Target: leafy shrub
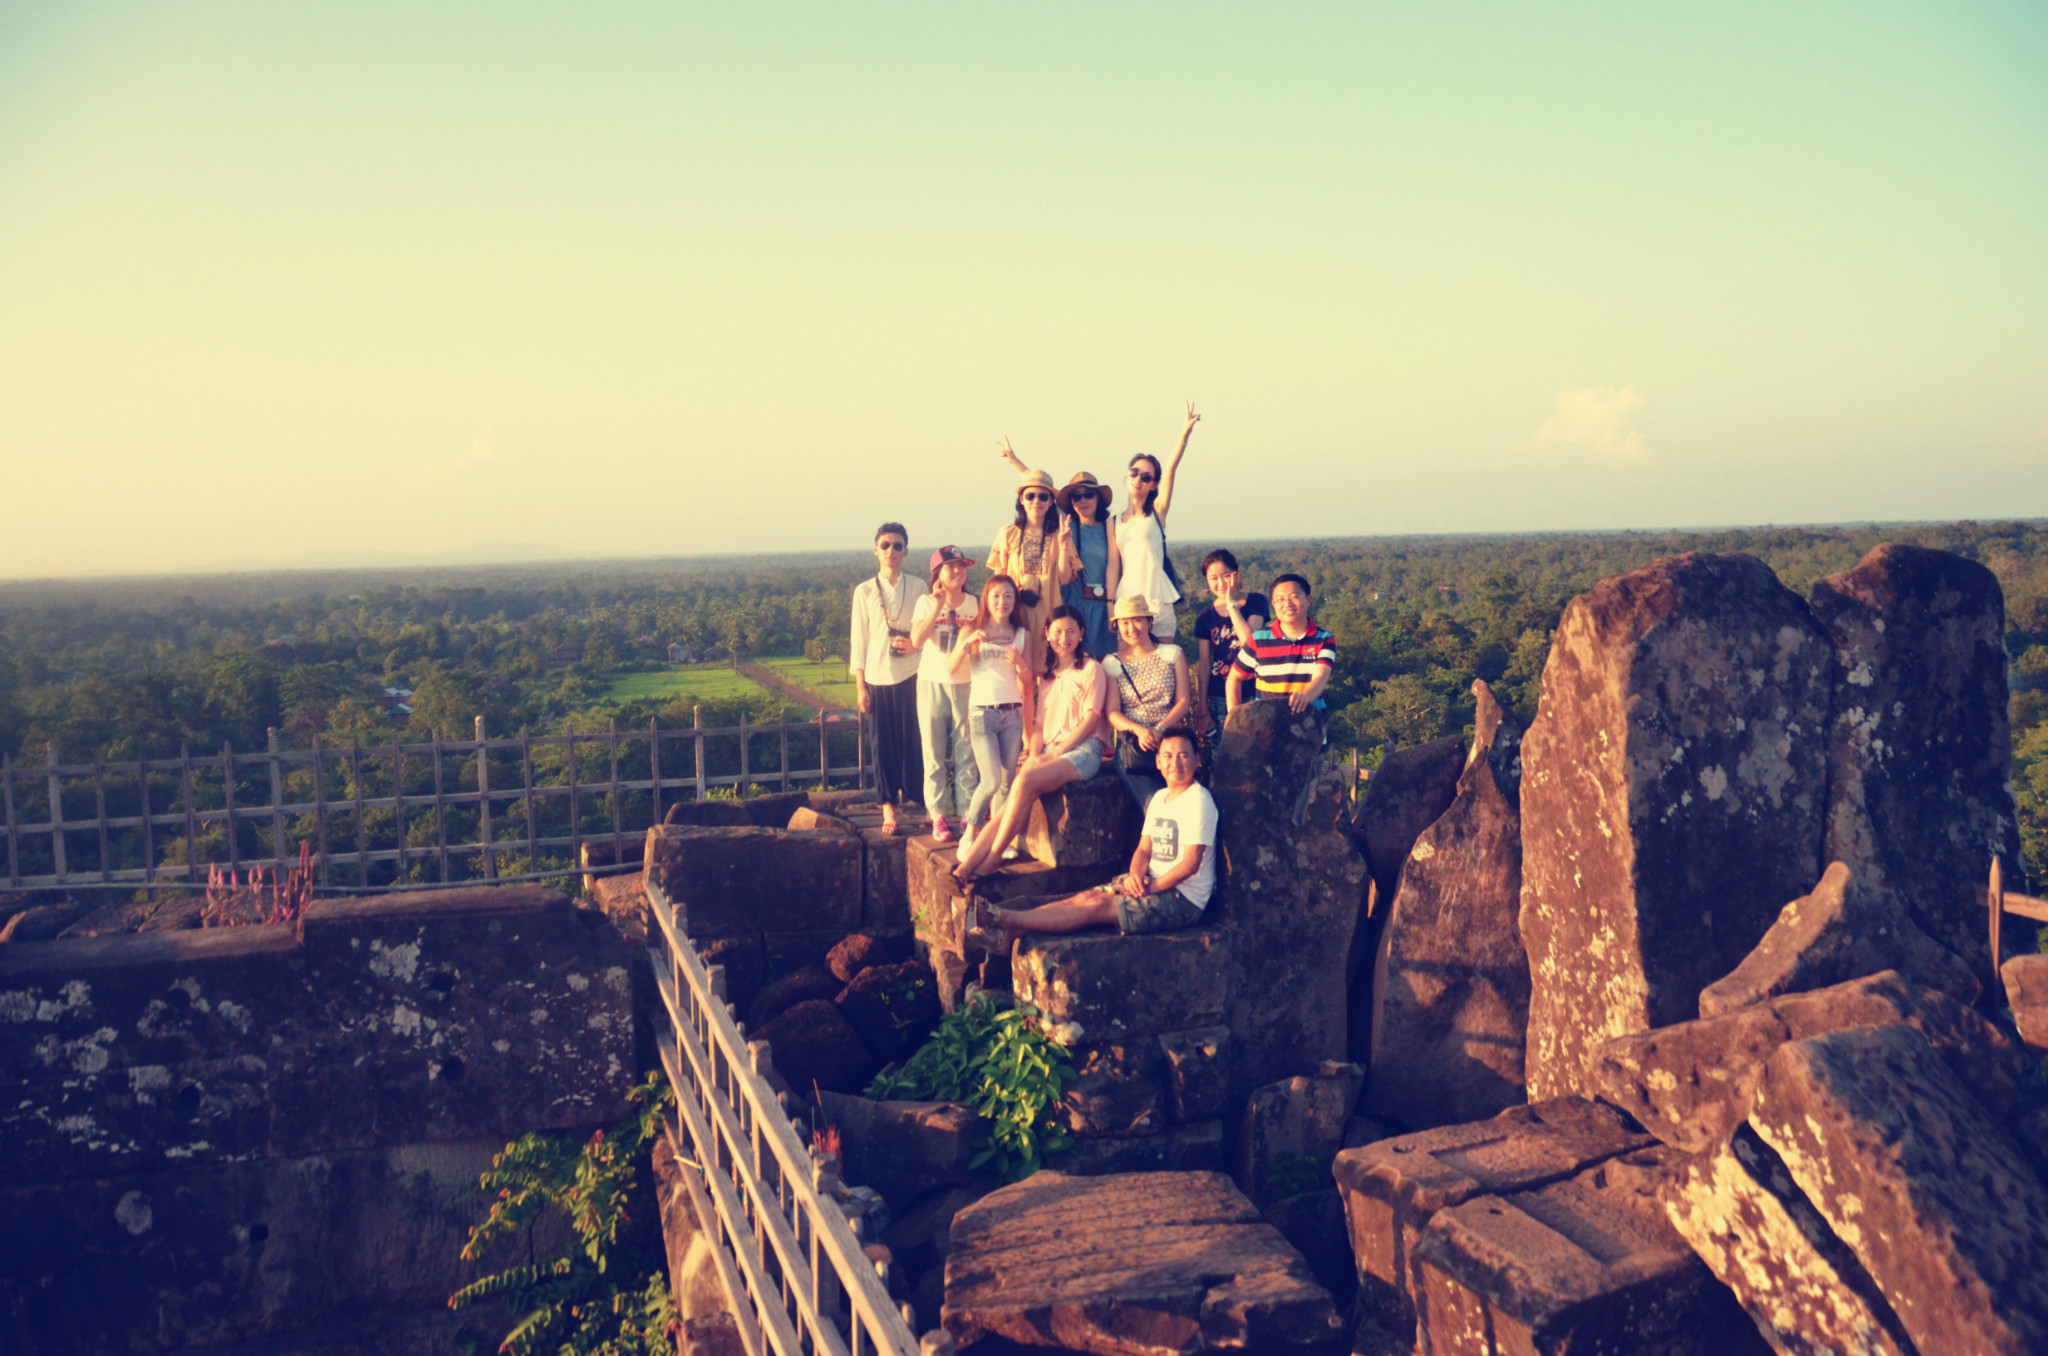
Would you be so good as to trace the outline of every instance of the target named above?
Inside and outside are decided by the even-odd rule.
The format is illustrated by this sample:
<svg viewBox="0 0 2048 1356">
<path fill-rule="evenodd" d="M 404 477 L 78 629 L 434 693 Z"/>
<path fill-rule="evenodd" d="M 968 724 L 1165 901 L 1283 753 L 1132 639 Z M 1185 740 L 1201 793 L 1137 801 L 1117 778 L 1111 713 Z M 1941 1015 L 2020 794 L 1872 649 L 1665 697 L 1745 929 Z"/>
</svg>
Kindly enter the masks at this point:
<svg viewBox="0 0 2048 1356">
<path fill-rule="evenodd" d="M 566 1216 L 578 1243 L 569 1253 L 510 1268 L 464 1287 L 448 1299 L 453 1310 L 502 1295 L 521 1316 L 496 1349 L 505 1356 L 670 1356 L 678 1317 L 667 1285 L 662 1238 L 653 1218 L 635 1222 L 627 1209 L 631 1198 L 648 1186 L 642 1176 L 673 1094 L 657 1070 L 629 1094 L 637 1108 L 609 1132 L 600 1130 L 580 1146 L 566 1135 L 536 1132 L 509 1143 L 478 1182 L 481 1192 L 495 1195 L 486 1218 L 472 1229 L 460 1256 L 476 1262 L 491 1244 L 527 1228 L 550 1210 Z"/>
<path fill-rule="evenodd" d="M 1022 1180 L 1038 1170 L 1045 1156 L 1065 1150 L 1072 1143 L 1056 1113 L 1063 1087 L 1075 1077 L 1069 1053 L 1046 1035 L 1036 1008 L 1026 1003 L 1005 1010 L 991 997 L 982 993 L 942 1020 L 937 1032 L 899 1071 L 876 1078 L 865 1093 L 869 1098 L 964 1102 L 990 1122 L 991 1132 L 977 1141 L 973 1168 L 985 1168 L 1008 1181 Z"/>
</svg>

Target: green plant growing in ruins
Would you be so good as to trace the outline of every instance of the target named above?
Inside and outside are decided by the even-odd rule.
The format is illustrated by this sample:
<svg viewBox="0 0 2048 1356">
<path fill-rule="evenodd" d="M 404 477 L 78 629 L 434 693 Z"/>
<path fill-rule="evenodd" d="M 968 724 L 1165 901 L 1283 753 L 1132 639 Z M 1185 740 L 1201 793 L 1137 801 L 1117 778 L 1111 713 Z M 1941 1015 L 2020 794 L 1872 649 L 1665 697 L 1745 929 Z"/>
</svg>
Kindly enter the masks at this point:
<svg viewBox="0 0 2048 1356">
<path fill-rule="evenodd" d="M 1267 1198 L 1277 1200 L 1319 1189 L 1328 1183 L 1327 1163 L 1312 1155 L 1295 1152 L 1281 1152 L 1267 1171 L 1265 1186 Z"/>
<path fill-rule="evenodd" d="M 580 1144 L 568 1136 L 534 1131 L 508 1144 L 478 1181 L 480 1192 L 493 1197 L 487 1217 L 472 1229 L 460 1256 L 476 1262 L 492 1244 L 526 1230 L 531 1245 L 533 1224 L 552 1211 L 565 1217 L 577 1242 L 565 1254 L 509 1268 L 464 1287 L 448 1299 L 453 1310 L 502 1296 L 520 1317 L 496 1348 L 504 1356 L 669 1356 L 678 1315 L 668 1289 L 661 1237 L 652 1219 L 635 1221 L 627 1208 L 636 1191 L 645 1191 L 644 1171 L 674 1095 L 657 1070 L 629 1094 L 636 1108 L 608 1132 L 602 1129 Z"/>
<path fill-rule="evenodd" d="M 990 1133 L 977 1141 L 973 1168 L 985 1168 L 1009 1181 L 1018 1181 L 1038 1170 L 1045 1156 L 1065 1150 L 1071 1142 L 1056 1113 L 1063 1089 L 1074 1077 L 1069 1053 L 1046 1035 L 1036 1009 L 1027 1003 L 1006 1009 L 987 994 L 979 994 L 943 1020 L 934 1036 L 899 1070 L 876 1078 L 865 1094 L 874 1100 L 911 1099 L 963 1102 L 989 1121 Z"/>
</svg>

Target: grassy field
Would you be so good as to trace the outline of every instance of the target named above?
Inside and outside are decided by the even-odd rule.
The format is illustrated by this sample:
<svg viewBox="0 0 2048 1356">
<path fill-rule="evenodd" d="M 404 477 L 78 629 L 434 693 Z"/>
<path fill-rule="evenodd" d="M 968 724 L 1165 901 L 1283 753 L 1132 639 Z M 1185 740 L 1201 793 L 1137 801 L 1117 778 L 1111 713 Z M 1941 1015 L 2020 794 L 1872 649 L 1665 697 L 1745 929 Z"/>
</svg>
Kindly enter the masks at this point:
<svg viewBox="0 0 2048 1356">
<path fill-rule="evenodd" d="M 833 659 L 820 663 L 797 657 L 777 657 L 758 660 L 760 664 L 784 679 L 822 698 L 834 708 L 854 709 L 857 699 L 856 688 L 843 660 Z"/>
<path fill-rule="evenodd" d="M 761 686 L 721 662 L 661 670 L 657 672 L 624 674 L 616 678 L 604 693 L 608 700 L 620 702 L 645 699 L 666 700 L 683 697 L 702 702 L 768 694 Z"/>
</svg>

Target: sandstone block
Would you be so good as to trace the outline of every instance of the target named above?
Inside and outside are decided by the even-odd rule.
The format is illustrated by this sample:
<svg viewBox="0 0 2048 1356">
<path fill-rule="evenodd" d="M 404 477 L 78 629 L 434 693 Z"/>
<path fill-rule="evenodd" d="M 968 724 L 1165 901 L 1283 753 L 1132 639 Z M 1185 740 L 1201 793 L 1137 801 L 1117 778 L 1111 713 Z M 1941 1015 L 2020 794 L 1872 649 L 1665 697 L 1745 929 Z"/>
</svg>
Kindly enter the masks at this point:
<svg viewBox="0 0 2048 1356">
<path fill-rule="evenodd" d="M 819 999 L 830 1000 L 836 997 L 844 986 L 821 965 L 809 965 L 763 986 L 753 1001 L 744 1011 L 749 1027 L 757 1029 L 801 1002 Z"/>
<path fill-rule="evenodd" d="M 1718 1016 L 1618 1039 L 1600 1047 L 1596 1071 L 1602 1096 L 1630 1113 L 1662 1140 L 1688 1152 L 1706 1152 L 1723 1143 L 1749 1113 L 1765 1065 L 1774 1052 L 1788 1042 L 1847 1028 L 1896 1024 L 1911 1027 L 1926 1037 L 1974 1095 L 2001 1118 L 2012 1106 L 2019 1074 L 2014 1044 L 2003 1032 L 1943 992 L 1911 986 L 1892 971 L 1809 993 L 1793 994 Z"/>
<path fill-rule="evenodd" d="M 1540 1100 L 1591 1088 L 1591 1051 L 1603 1041 L 1693 1017 L 1702 988 L 1736 968 L 1791 900 L 1820 876 L 1832 649 L 1801 601 L 1762 562 L 1745 555 L 1685 554 L 1609 579 L 1567 605 L 1545 666 L 1539 713 L 1523 743 L 1521 932 L 1529 957 L 1532 985 L 1527 1061 L 1529 1095 Z"/>
<path fill-rule="evenodd" d="M 872 934 L 856 933 L 844 938 L 833 946 L 826 956 L 825 967 L 843 983 L 849 983 L 863 970 L 874 965 L 889 964 L 895 959 L 881 940 Z"/>
<path fill-rule="evenodd" d="M 844 835 L 799 833 L 756 827 L 658 827 L 648 830 L 648 880 L 682 911 L 691 938 L 834 930 L 843 935 L 860 927 L 863 884 L 862 843 Z"/>
<path fill-rule="evenodd" d="M 756 795 L 739 802 L 748 824 L 758 827 L 784 829 L 797 809 L 808 808 L 810 793 L 802 791 L 789 791 Z"/>
<path fill-rule="evenodd" d="M 1315 1283 L 1301 1258 L 1220 1173 L 1141 1173 L 1111 1178 L 1080 1178 L 1044 1171 L 969 1205 L 955 1219 L 946 1267 L 944 1328 L 965 1346 L 990 1335 L 1020 1344 L 1099 1353 L 1182 1352 L 1230 1349 L 1271 1353 L 1317 1349 L 1342 1336 L 1342 1326 L 1328 1292 Z"/>
<path fill-rule="evenodd" d="M 796 832 L 836 832 L 854 834 L 859 832 L 852 822 L 828 811 L 816 809 L 807 804 L 794 810 L 783 827 Z"/>
<path fill-rule="evenodd" d="M 933 970 L 914 960 L 894 965 L 871 966 L 857 974 L 835 1000 L 843 1016 L 877 1058 L 885 1062 L 909 1058 L 930 1036 L 942 1014 Z"/>
<path fill-rule="evenodd" d="M 767 974 L 787 974 L 809 967 L 822 967 L 833 946 L 843 939 L 844 934 L 839 928 L 790 932 L 767 932 L 762 935 L 764 960 Z"/>
<path fill-rule="evenodd" d="M 849 1183 L 873 1187 L 898 1210 L 941 1188 L 964 1187 L 978 1180 L 970 1165 L 975 1154 L 974 1141 L 988 1132 L 986 1122 L 963 1104 L 936 1102 L 876 1101 L 826 1090 L 821 1096 L 821 1114 L 841 1131 L 843 1174 Z"/>
<path fill-rule="evenodd" d="M 1066 1088 L 1061 1102 L 1070 1132 L 1079 1137 L 1125 1137 L 1158 1134 L 1167 1123 L 1164 1082 L 1165 1056 L 1157 1041 L 1140 1039 L 1131 1042 L 1088 1046 L 1074 1052 L 1075 1081 Z"/>
<path fill-rule="evenodd" d="M 1902 1025 L 1835 1031 L 1780 1047 L 1766 1066 L 1750 1121 L 1760 1138 L 1775 1150 L 1812 1204 L 1867 1269 L 1920 1352 L 2027 1353 L 2048 1349 L 2048 1196 L 2014 1143 L 1942 1061 L 1924 1036 Z"/>
<path fill-rule="evenodd" d="M 1893 896 L 1863 888 L 1845 863 L 1833 861 L 1810 893 L 1787 904 L 1759 943 L 1733 972 L 1710 985 L 1700 994 L 1700 1015 L 1707 1018 L 1783 994 L 1816 989 L 1885 970 L 1896 970 L 1913 983 L 1946 991 L 1965 1004 L 1974 1003 L 1982 987 L 1959 956 L 1927 936 Z"/>
<path fill-rule="evenodd" d="M 814 1083 L 823 1090 L 850 1093 L 863 1089 L 879 1069 L 879 1063 L 832 1002 L 814 998 L 797 1004 L 748 1034 L 750 1039 L 769 1041 L 773 1065 L 792 1091 L 808 1092 Z"/>
<path fill-rule="evenodd" d="M 1684 1161 L 1663 1186 L 1663 1198 L 1670 1221 L 1704 1263 L 1732 1292 L 1779 1351 L 1804 1356 L 1851 1352 L 1883 1356 L 1915 1356 L 1914 1348 L 1890 1307 L 1851 1250 L 1834 1236 L 1774 1153 L 1745 1125 L 1730 1142 Z"/>
<path fill-rule="evenodd" d="M 1072 1147 L 1050 1160 L 1058 1171 L 1077 1177 L 1160 1171 L 1220 1171 L 1224 1168 L 1222 1127 L 1220 1119 L 1173 1126 L 1159 1134 L 1121 1138 L 1099 1137 L 1076 1139 Z"/>
<path fill-rule="evenodd" d="M 1228 1061 L 1229 1029 L 1221 1025 L 1165 1033 L 1158 1038 L 1166 1061 L 1166 1087 L 1173 1119 L 1179 1122 L 1201 1121 L 1219 1115 L 1228 1092 Z"/>
<path fill-rule="evenodd" d="M 1510 1196 L 1483 1195 L 1443 1209 L 1432 1219 L 1418 1248 L 1420 1347 L 1432 1353 L 1490 1356 L 1499 1352 L 1597 1352 L 1636 1356 L 1730 1356 L 1769 1352 L 1750 1320 L 1667 1221 L 1657 1193 L 1673 1151 L 1660 1148 L 1613 1159 L 1570 1178 Z"/>
<path fill-rule="evenodd" d="M 1321 764 L 1323 720 L 1316 712 L 1292 715 L 1281 702 L 1253 702 L 1231 713 L 1215 749 L 1211 787 L 1220 815 L 1219 838 L 1226 870 L 1210 913 L 1230 937 L 1229 1016 L 1233 1042 L 1233 1095 L 1348 1054 L 1348 955 L 1367 889 L 1366 863 L 1343 826 L 1345 775 Z"/>
<path fill-rule="evenodd" d="M 1950 553 L 1909 545 L 1876 546 L 1853 570 L 1821 580 L 1812 590 L 1812 611 L 1832 642 L 1834 701 L 1828 732 L 1829 779 L 1826 860 L 1843 860 L 1870 889 L 1891 899 L 1937 941 L 1964 959 L 1972 976 L 1985 974 L 1989 957 L 1985 909 L 1973 891 L 1983 886 L 1989 857 L 2000 856 L 2008 888 L 2025 889 L 2010 783 L 2010 736 L 2002 590 L 1989 568 Z M 2022 927 L 2016 919 L 2007 932 L 2017 940 Z"/>
<path fill-rule="evenodd" d="M 893 934 L 908 931 L 913 927 L 908 882 L 908 838 L 882 833 L 877 827 L 860 832 L 864 847 L 864 876 L 862 908 L 862 926 L 872 932 Z"/>
<path fill-rule="evenodd" d="M 1484 1194 L 1500 1195 L 1558 1181 L 1624 1153 L 1647 1148 L 1656 1142 L 1612 1108 L 1577 1098 L 1513 1108 L 1488 1121 L 1442 1127 L 1392 1138 L 1338 1153 L 1332 1172 L 1345 1203 L 1346 1218 L 1359 1275 L 1361 1303 L 1396 1337 L 1414 1332 L 1415 1252 L 1424 1228 L 1438 1211 Z"/>
<path fill-rule="evenodd" d="M 2000 970 L 2007 996 L 2021 1039 L 2036 1051 L 2048 1049 L 2048 956 L 2035 954 L 2014 957 L 2005 961 Z"/>
<path fill-rule="evenodd" d="M 1100 866 L 1121 870 L 1127 862 L 1138 837 L 1137 811 L 1119 779 L 1108 773 L 1085 781 L 1072 783 L 1038 800 L 1023 834 L 1023 849 L 1031 858 L 1049 865 L 1077 867 Z"/>
<path fill-rule="evenodd" d="M 1081 1042 L 1123 1041 L 1218 1022 L 1225 1014 L 1228 944 L 1219 930 L 1207 929 L 1131 936 L 1090 933 L 1020 938 L 1013 959 L 1013 989 L 1019 1001 L 1035 1005 L 1050 1021 L 1079 1023 Z"/>
<path fill-rule="evenodd" d="M 1477 707 L 1474 745 L 1449 807 L 1416 837 L 1380 935 L 1371 987 L 1371 1076 L 1366 1095 L 1367 1110 L 1417 1129 L 1484 1118 L 1525 1100 L 1524 1052 L 1530 992 L 1528 962 L 1518 933 L 1521 880 L 1519 725 L 1494 699 L 1484 682 L 1473 683 Z"/>
<path fill-rule="evenodd" d="M 762 986 L 765 970 L 764 947 L 759 938 L 715 938 L 692 942 L 706 966 L 722 966 L 726 976 L 726 997 L 740 1014 L 746 1014 Z"/>
<path fill-rule="evenodd" d="M 1391 751 L 1368 780 L 1350 820 L 1350 831 L 1364 854 L 1382 906 L 1394 899 L 1408 857 L 1418 837 L 1450 807 L 1468 759 L 1468 749 L 1460 738 L 1447 738 Z"/>
<path fill-rule="evenodd" d="M 1326 1073 L 1280 1080 L 1254 1090 L 1245 1105 L 1239 1142 L 1238 1179 L 1255 1203 L 1262 1205 L 1306 1188 L 1297 1180 L 1305 1171 L 1317 1177 L 1343 1146 L 1343 1135 L 1364 1076 L 1356 1065 L 1332 1064 Z"/>
</svg>

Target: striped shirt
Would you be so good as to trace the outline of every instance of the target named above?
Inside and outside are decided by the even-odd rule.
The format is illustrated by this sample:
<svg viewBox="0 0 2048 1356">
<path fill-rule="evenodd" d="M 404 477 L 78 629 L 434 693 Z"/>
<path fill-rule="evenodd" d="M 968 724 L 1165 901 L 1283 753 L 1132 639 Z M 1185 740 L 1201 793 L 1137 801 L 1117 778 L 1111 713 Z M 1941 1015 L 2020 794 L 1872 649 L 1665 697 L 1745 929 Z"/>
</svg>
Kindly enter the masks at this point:
<svg viewBox="0 0 2048 1356">
<path fill-rule="evenodd" d="M 1240 649 L 1233 664 L 1236 671 L 1254 679 L 1258 699 L 1284 699 L 1309 687 L 1318 675 L 1319 668 L 1333 668 L 1336 657 L 1336 637 L 1310 620 L 1307 634 L 1297 640 L 1284 637 L 1276 623 L 1254 633 L 1251 642 Z M 1314 705 L 1324 706 L 1320 697 Z"/>
</svg>

